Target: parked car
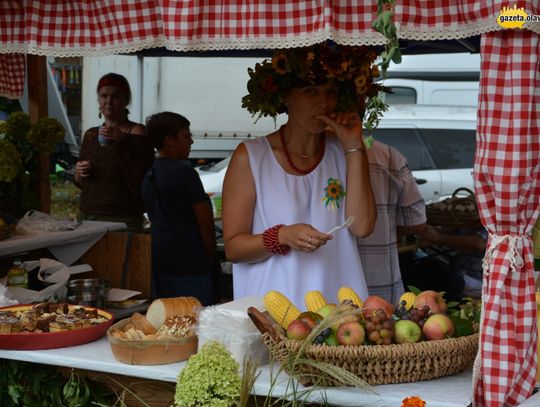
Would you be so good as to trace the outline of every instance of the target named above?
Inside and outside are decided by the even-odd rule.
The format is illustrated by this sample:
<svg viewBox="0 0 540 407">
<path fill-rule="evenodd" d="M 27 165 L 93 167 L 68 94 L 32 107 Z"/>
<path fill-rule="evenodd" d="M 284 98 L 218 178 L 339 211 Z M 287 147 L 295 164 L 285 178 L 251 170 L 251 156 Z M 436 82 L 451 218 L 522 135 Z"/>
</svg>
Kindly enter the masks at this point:
<svg viewBox="0 0 540 407">
<path fill-rule="evenodd" d="M 473 168 L 476 133 L 476 107 L 466 107 L 422 105 L 392 105 L 373 134 L 375 139 L 395 147 L 407 158 L 424 200 L 428 203 L 433 200 L 450 196 L 457 188 L 466 187 L 473 191 Z M 206 193 L 221 194 L 223 180 L 230 157 L 213 165 L 197 168 Z"/>
</svg>

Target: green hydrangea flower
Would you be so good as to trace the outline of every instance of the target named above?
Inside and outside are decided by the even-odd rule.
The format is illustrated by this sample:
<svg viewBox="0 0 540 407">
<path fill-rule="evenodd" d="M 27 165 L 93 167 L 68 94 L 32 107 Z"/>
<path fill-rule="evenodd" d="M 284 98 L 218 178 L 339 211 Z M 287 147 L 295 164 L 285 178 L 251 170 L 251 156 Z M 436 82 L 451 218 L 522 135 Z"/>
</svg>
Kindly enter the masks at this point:
<svg viewBox="0 0 540 407">
<path fill-rule="evenodd" d="M 0 121 L 0 135 L 4 135 L 8 134 L 9 129 L 8 128 L 7 122 L 4 121 Z"/>
<path fill-rule="evenodd" d="M 196 406 L 217 407 L 227 407 L 235 405 L 240 397 L 241 381 L 238 364 L 227 349 L 219 342 L 214 341 L 204 344 L 198 353 L 190 357 L 187 364 L 178 377 L 175 395 L 175 405 L 179 407 L 192 407 Z"/>
<path fill-rule="evenodd" d="M 10 114 L 6 122 L 7 129 L 6 134 L 10 135 L 14 141 L 20 139 L 25 138 L 31 127 L 30 116 L 22 111 L 18 111 Z"/>
<path fill-rule="evenodd" d="M 32 144 L 38 152 L 46 153 L 50 153 L 59 142 L 63 140 L 65 134 L 65 130 L 61 124 L 56 119 L 45 117 L 39 119 L 35 125 L 33 125 L 27 135 L 27 140 Z"/>
<path fill-rule="evenodd" d="M 10 182 L 14 180 L 17 175 L 21 166 L 22 162 L 20 154 L 18 150 L 15 145 L 10 142 L 6 140 L 0 140 L 0 181 L 5 182 Z"/>
</svg>

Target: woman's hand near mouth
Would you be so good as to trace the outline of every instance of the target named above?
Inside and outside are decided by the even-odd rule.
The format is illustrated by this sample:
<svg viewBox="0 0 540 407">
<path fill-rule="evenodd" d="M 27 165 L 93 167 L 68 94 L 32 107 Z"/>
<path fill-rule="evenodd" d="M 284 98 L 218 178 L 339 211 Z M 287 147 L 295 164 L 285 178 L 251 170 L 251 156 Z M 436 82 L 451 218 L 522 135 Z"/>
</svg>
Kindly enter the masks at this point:
<svg viewBox="0 0 540 407">
<path fill-rule="evenodd" d="M 334 112 L 328 116 L 324 115 L 316 116 L 316 119 L 322 121 L 326 125 L 325 129 L 328 133 L 337 137 L 345 151 L 352 149 L 360 149 L 365 148 L 363 143 L 362 134 L 362 122 L 359 115 L 353 112 Z"/>
</svg>

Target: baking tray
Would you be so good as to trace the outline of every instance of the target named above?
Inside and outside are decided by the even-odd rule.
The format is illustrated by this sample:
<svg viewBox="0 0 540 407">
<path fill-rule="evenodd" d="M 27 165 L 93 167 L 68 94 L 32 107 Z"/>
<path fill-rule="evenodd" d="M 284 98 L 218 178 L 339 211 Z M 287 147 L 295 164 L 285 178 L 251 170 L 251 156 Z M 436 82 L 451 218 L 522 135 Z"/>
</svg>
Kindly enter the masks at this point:
<svg viewBox="0 0 540 407">
<path fill-rule="evenodd" d="M 107 321 L 98 324 L 87 328 L 83 328 L 66 331 L 34 333 L 18 333 L 0 334 L 0 349 L 23 350 L 38 350 L 58 348 L 74 346 L 94 341 L 102 337 L 112 323 L 114 318 L 112 314 L 98 308 L 98 314 L 103 317 L 107 318 Z M 34 306 L 28 304 L 14 306 L 0 307 L 0 311 L 20 311 L 32 308 Z M 83 307 L 88 310 L 93 310 L 93 307 Z M 76 305 L 69 305 L 70 309 Z"/>
</svg>

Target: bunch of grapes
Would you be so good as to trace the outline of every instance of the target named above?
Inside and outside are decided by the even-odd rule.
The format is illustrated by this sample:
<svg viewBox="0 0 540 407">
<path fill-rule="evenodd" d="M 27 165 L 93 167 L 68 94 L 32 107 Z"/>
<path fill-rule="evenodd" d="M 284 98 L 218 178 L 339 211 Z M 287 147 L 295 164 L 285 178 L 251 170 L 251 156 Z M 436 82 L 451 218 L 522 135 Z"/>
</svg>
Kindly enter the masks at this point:
<svg viewBox="0 0 540 407">
<path fill-rule="evenodd" d="M 422 328 L 425 321 L 429 315 L 430 311 L 430 307 L 428 305 L 424 305 L 422 308 L 412 308 L 407 311 L 405 307 L 404 301 L 402 301 L 397 310 L 396 315 L 402 320 L 411 320 L 416 323 Z"/>
<path fill-rule="evenodd" d="M 403 300 L 404 301 L 401 301 L 399 305 L 396 307 L 395 314 L 400 320 L 403 319 L 408 319 L 408 317 L 407 302 Z"/>
<path fill-rule="evenodd" d="M 328 327 L 321 331 L 321 333 L 313 339 L 313 344 L 323 344 L 325 343 L 325 339 L 330 336 L 332 332 L 332 328 Z"/>
<path fill-rule="evenodd" d="M 390 345 L 395 334 L 394 327 L 394 321 L 392 317 L 388 318 L 385 311 L 381 309 L 379 309 L 375 311 L 374 310 L 371 316 L 366 317 L 365 327 L 367 332 L 368 343 L 380 345 Z"/>
</svg>

